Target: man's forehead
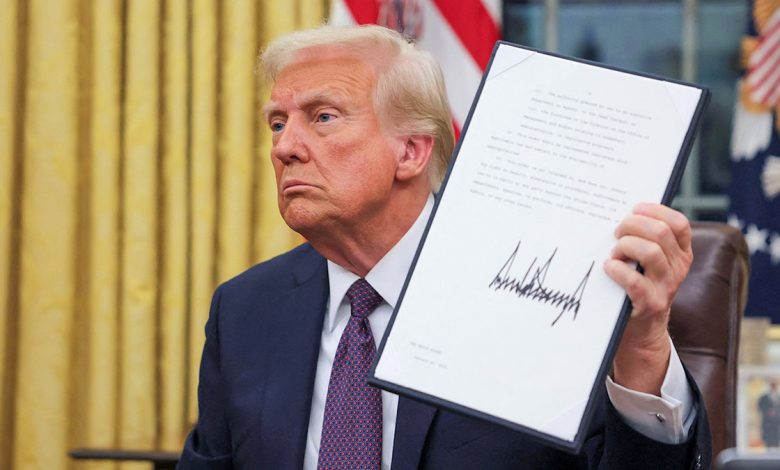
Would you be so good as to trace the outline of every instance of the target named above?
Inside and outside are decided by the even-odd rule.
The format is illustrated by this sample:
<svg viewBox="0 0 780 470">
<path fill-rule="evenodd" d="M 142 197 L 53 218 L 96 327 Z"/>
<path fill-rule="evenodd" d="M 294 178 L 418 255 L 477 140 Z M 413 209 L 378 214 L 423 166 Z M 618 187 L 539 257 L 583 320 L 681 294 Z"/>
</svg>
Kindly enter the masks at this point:
<svg viewBox="0 0 780 470">
<path fill-rule="evenodd" d="M 327 86 L 327 84 L 345 83 L 349 86 L 357 86 L 367 83 L 374 84 L 378 75 L 374 64 L 352 54 L 307 55 L 297 56 L 295 60 L 288 63 L 280 72 L 272 84 L 272 93 L 281 89 L 308 90 Z"/>
<path fill-rule="evenodd" d="M 301 80 L 305 81 L 309 78 L 319 74 L 318 79 L 353 76 L 358 77 L 376 77 L 376 69 L 371 63 L 353 55 L 306 55 L 297 57 L 292 61 L 285 65 L 277 76 L 273 84 L 275 86 Z"/>
<path fill-rule="evenodd" d="M 329 45 L 313 46 L 299 50 L 293 56 L 289 63 L 284 66 L 281 73 L 287 68 L 301 62 L 328 62 L 355 61 L 363 63 L 377 73 L 385 69 L 392 59 L 388 50 L 372 48 L 367 44 L 331 44 Z"/>
<path fill-rule="evenodd" d="M 264 107 L 264 114 L 268 114 L 291 105 L 298 107 L 317 102 L 346 103 L 351 102 L 359 96 L 373 93 L 376 82 L 376 73 L 370 64 L 349 54 L 319 56 L 315 55 L 301 57 L 285 66 L 273 84 L 270 99 Z"/>
</svg>

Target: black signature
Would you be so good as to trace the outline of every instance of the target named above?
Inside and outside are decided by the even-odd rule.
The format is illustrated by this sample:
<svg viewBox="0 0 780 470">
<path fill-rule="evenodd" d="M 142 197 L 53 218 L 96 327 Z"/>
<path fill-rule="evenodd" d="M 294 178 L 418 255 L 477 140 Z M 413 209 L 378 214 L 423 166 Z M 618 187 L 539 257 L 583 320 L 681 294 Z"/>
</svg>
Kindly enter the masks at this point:
<svg viewBox="0 0 780 470">
<path fill-rule="evenodd" d="M 510 276 L 510 272 L 521 243 L 519 241 L 516 247 L 489 285 L 494 290 L 507 290 L 522 298 L 528 298 L 537 302 L 549 304 L 555 307 L 560 307 L 560 311 L 553 321 L 551 326 L 555 325 L 565 312 L 573 312 L 572 320 L 576 319 L 577 314 L 580 308 L 586 285 L 595 263 L 592 262 L 586 273 L 575 290 L 568 294 L 560 290 L 555 290 L 545 286 L 546 277 L 557 251 L 557 247 L 542 266 L 537 266 L 538 257 L 534 257 L 521 280 Z"/>
</svg>

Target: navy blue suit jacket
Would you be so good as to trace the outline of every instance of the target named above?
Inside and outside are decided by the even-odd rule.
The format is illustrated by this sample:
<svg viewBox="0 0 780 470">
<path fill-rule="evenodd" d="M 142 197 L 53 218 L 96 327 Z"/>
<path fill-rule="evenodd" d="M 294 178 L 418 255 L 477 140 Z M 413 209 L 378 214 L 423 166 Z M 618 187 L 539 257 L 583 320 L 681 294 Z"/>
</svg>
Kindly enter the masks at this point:
<svg viewBox="0 0 780 470">
<path fill-rule="evenodd" d="M 187 439 L 179 465 L 183 469 L 301 469 L 303 461 L 322 326 L 329 293 L 326 260 L 307 244 L 255 267 L 218 287 L 212 302 L 200 372 L 199 397 L 199 421 Z M 703 406 L 698 405 L 698 417 L 687 442 L 677 445 L 662 444 L 644 437 L 623 423 L 604 393 L 582 452 L 574 455 L 542 445 L 508 429 L 400 397 L 392 462 L 392 469 L 640 469 L 710 468 L 710 435 Z"/>
</svg>

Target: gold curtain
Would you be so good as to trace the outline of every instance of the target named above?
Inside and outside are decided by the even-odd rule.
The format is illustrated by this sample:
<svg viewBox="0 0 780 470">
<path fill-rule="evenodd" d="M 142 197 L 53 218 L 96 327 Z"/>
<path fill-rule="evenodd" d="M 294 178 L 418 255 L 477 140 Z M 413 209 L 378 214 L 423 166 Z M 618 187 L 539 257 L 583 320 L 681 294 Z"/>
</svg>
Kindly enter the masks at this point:
<svg viewBox="0 0 780 470">
<path fill-rule="evenodd" d="M 268 91 L 254 73 L 257 52 L 277 34 L 322 23 L 328 0 L 164 0 L 0 0 L 0 183 L 0 469 L 118 468 L 114 464 L 72 462 L 66 452 L 76 447 L 178 450 L 197 415 L 196 398 L 197 373 L 211 293 L 218 283 L 300 242 L 284 225 L 276 209 L 274 181 L 269 159 L 269 138 L 260 111 Z M 150 468 L 126 463 L 121 468 Z"/>
</svg>

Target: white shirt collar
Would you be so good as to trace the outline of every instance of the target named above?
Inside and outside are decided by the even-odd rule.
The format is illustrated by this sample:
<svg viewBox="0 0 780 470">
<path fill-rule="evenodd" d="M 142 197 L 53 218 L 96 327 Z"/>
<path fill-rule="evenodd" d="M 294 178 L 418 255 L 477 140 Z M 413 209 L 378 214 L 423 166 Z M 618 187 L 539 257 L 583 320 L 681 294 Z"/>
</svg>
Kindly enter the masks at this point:
<svg viewBox="0 0 780 470">
<path fill-rule="evenodd" d="M 420 214 L 414 223 L 404 235 L 369 272 L 365 278 L 390 307 L 394 309 L 399 297 L 408 272 L 432 210 L 434 201 L 433 195 L 429 195 L 428 199 Z M 328 260 L 327 264 L 329 280 L 329 301 L 324 326 L 327 331 L 331 331 L 338 322 L 337 313 L 339 306 L 342 302 L 348 302 L 345 297 L 347 290 L 359 277 L 346 269 Z"/>
</svg>

